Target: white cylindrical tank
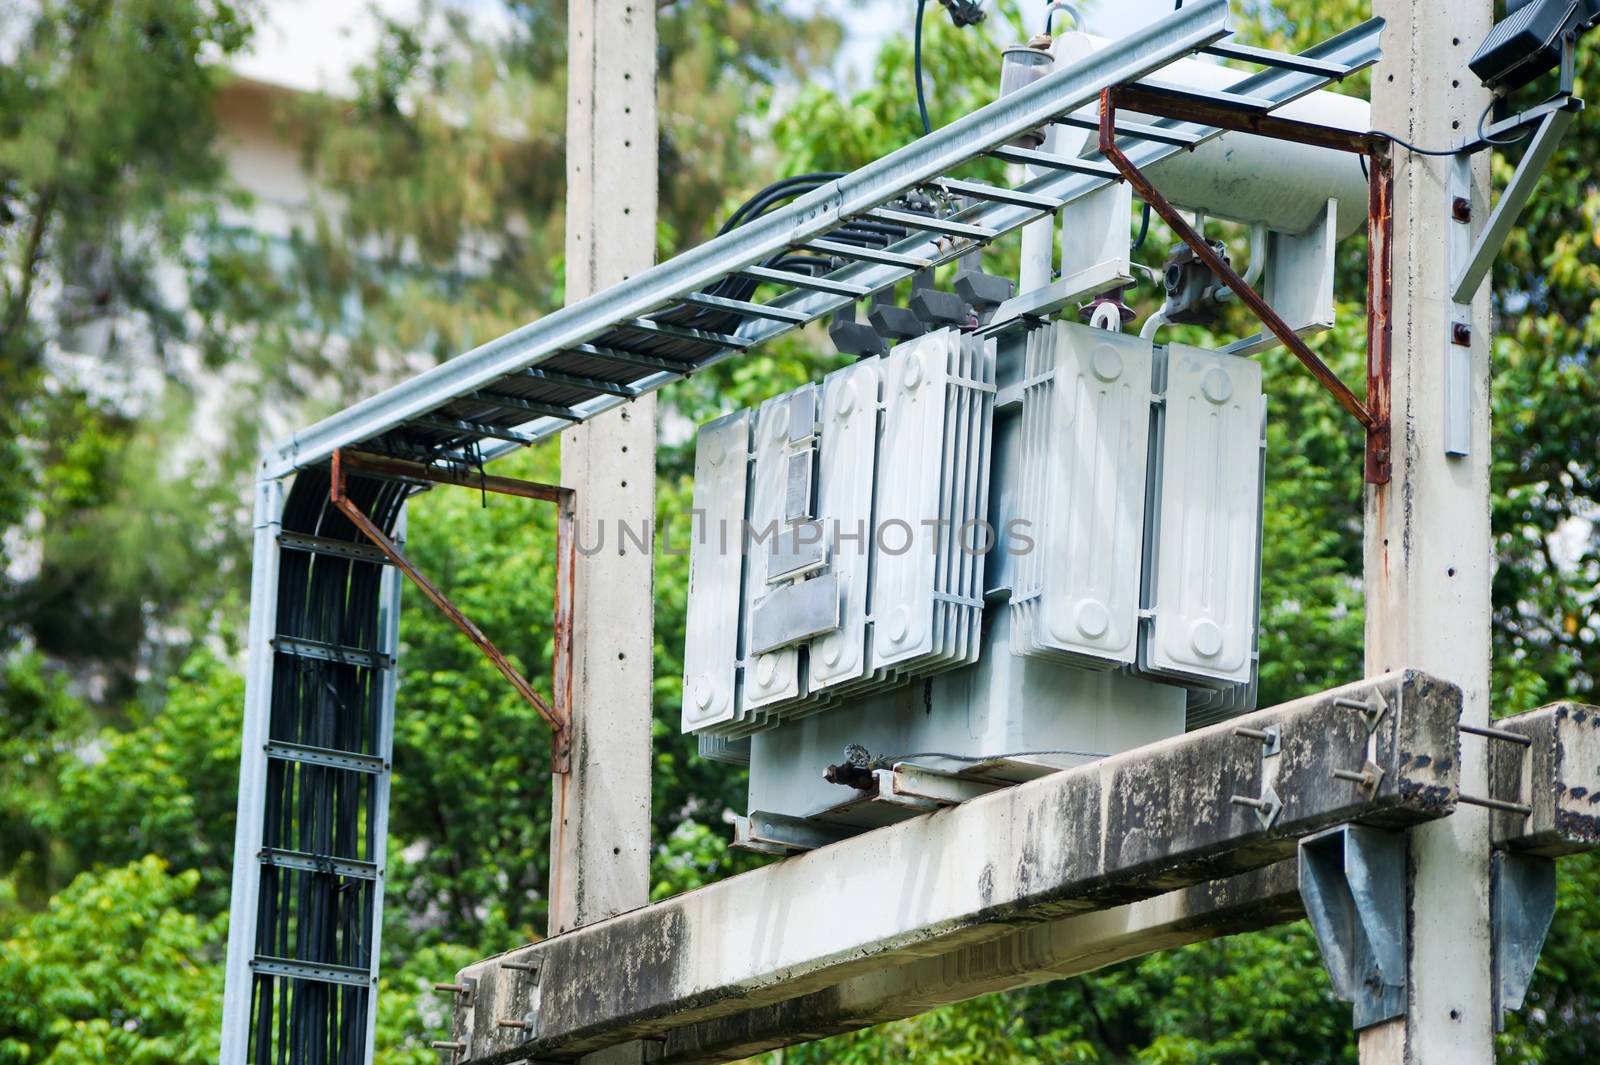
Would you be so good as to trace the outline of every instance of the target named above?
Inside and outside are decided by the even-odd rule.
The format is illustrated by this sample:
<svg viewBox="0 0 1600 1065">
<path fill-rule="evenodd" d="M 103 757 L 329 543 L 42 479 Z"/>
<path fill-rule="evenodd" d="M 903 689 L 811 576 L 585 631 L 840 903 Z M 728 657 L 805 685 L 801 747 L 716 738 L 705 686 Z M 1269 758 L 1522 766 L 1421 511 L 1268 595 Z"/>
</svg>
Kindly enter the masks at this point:
<svg viewBox="0 0 1600 1065">
<path fill-rule="evenodd" d="M 1179 150 L 1148 169 L 1148 175 L 1163 195 L 1179 206 L 1221 218 L 1291 233 L 1302 233 L 1317 221 L 1327 200 L 1336 198 L 1338 231 L 1341 238 L 1363 225 L 1367 212 L 1367 183 L 1355 154 L 1229 130 L 1192 151 Z M 1355 131 L 1371 129 L 1369 102 L 1323 90 L 1314 92 L 1275 111 L 1275 115 Z M 1210 91 L 1223 90 L 1250 72 L 1235 67 L 1184 58 L 1161 69 L 1152 80 Z M 1057 37 L 1053 49 L 1058 69 L 1108 45 L 1108 40 L 1076 32 Z M 1055 147 L 1058 152 L 1093 152 L 1097 138 L 1091 132 L 1058 127 Z M 1150 121 L 1151 116 L 1129 111 L 1118 115 L 1130 121 Z"/>
</svg>

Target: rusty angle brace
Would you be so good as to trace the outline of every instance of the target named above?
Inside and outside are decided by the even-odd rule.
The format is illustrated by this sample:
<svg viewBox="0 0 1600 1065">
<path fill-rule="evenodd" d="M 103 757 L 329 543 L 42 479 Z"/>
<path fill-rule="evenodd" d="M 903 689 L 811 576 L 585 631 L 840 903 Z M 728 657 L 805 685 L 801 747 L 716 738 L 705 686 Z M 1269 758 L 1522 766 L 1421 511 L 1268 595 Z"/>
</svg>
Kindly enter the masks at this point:
<svg viewBox="0 0 1600 1065">
<path fill-rule="evenodd" d="M 571 704 L 572 592 L 575 569 L 575 492 L 570 488 L 491 475 L 460 473 L 386 456 L 336 449 L 332 456 L 330 500 L 370 540 L 483 652 L 521 697 L 531 705 L 552 729 L 552 764 L 556 773 L 566 773 L 569 767 Z M 345 494 L 346 472 L 351 470 L 399 480 L 456 485 L 555 503 L 557 507 L 557 574 L 554 608 L 554 673 L 553 708 L 477 626 L 405 556 L 396 544 Z"/>
<path fill-rule="evenodd" d="M 1102 89 L 1098 150 L 1181 239 L 1365 429 L 1367 435 L 1365 480 L 1380 485 L 1390 480 L 1389 370 L 1391 286 L 1392 169 L 1378 137 L 1273 116 L 1247 113 L 1223 104 L 1175 97 L 1136 86 Z M 1115 143 L 1115 112 L 1119 103 L 1156 116 L 1364 154 L 1373 160 L 1369 200 L 1368 365 L 1366 402 L 1356 396 L 1301 338 L 1194 229 Z"/>
</svg>

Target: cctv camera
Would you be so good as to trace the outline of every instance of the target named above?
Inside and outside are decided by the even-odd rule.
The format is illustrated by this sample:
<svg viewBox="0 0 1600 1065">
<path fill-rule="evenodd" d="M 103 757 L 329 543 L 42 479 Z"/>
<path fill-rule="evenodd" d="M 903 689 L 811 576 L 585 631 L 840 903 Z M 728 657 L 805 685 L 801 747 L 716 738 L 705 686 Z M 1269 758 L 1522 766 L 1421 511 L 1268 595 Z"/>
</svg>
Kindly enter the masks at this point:
<svg viewBox="0 0 1600 1065">
<path fill-rule="evenodd" d="M 1561 63 L 1563 49 L 1571 46 L 1576 37 L 1600 20 L 1600 0 L 1508 0 L 1506 17 L 1495 24 L 1468 64 L 1488 88 L 1504 94 L 1519 88 Z"/>
</svg>

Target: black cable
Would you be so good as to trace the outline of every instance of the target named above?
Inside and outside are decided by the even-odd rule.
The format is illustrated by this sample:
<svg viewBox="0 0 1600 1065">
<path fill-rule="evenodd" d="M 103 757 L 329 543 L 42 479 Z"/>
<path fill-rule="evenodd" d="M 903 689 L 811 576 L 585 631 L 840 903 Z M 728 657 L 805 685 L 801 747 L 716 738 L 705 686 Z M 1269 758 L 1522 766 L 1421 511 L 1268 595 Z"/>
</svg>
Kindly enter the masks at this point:
<svg viewBox="0 0 1600 1065">
<path fill-rule="evenodd" d="M 1376 130 L 1369 130 L 1365 136 L 1379 138 L 1401 146 L 1415 154 L 1440 157 L 1457 155 L 1459 150 L 1455 148 L 1435 149 L 1425 149 L 1414 145 L 1392 134 Z"/>
<path fill-rule="evenodd" d="M 843 176 L 843 172 L 828 171 L 803 174 L 777 180 L 754 193 L 732 213 L 719 230 L 720 236 L 765 214 L 787 201 L 810 192 L 828 182 Z M 737 315 L 706 309 L 697 309 L 686 314 L 670 314 L 662 316 L 660 320 L 718 331 L 735 330 L 742 321 Z M 737 275 L 731 275 L 710 288 L 707 293 L 724 298 L 746 300 L 755 292 L 759 282 Z M 775 262 L 789 256 L 779 255 L 765 261 L 762 265 L 773 267 Z"/>
<path fill-rule="evenodd" d="M 843 176 L 845 172 L 815 172 L 781 179 L 770 184 L 753 194 L 732 214 L 719 230 L 719 235 L 724 234 L 769 210 L 776 201 L 805 193 L 820 185 Z"/>
<path fill-rule="evenodd" d="M 864 219 L 854 219 L 848 223 L 849 227 L 861 232 L 881 235 L 896 240 L 903 239 L 907 234 L 907 230 L 901 226 Z"/>
<path fill-rule="evenodd" d="M 1369 130 L 1367 136 L 1376 137 L 1401 146 L 1415 154 L 1437 157 L 1447 157 L 1459 154 L 1463 150 L 1458 148 L 1436 149 L 1427 149 L 1419 147 L 1394 135 L 1381 131 Z M 1479 142 L 1489 145 L 1503 146 L 1518 143 L 1532 134 L 1531 126 L 1514 136 L 1503 139 L 1496 139 L 1486 136 L 1484 132 L 1484 123 L 1497 101 L 1493 98 L 1480 115 L 1476 127 L 1477 138 Z M 1357 157 L 1365 179 L 1369 177 L 1364 157 L 1359 154 Z"/>
<path fill-rule="evenodd" d="M 831 264 L 831 260 L 821 256 L 793 254 L 770 259 L 764 264 L 770 268 L 782 270 L 803 270 L 810 272 L 821 267 L 824 273 Z"/>
<path fill-rule="evenodd" d="M 924 134 L 931 134 L 931 125 L 927 108 L 924 89 L 922 67 L 922 42 L 924 13 L 927 0 L 918 0 L 914 34 L 914 74 L 918 107 Z"/>
<path fill-rule="evenodd" d="M 366 967 L 375 933 L 373 885 L 321 870 L 305 871 L 262 867 L 257 950 L 279 956 Z M 373 859 L 376 791 L 367 775 L 330 767 L 271 760 L 269 764 L 262 837 L 267 846 L 330 856 Z M 371 754 L 379 752 L 382 689 L 376 668 L 351 662 L 279 658 L 272 673 L 269 738 Z M 291 550 L 280 559 L 277 634 L 373 651 L 381 649 L 378 610 L 385 568 L 377 563 Z M 260 980 L 254 1006 L 255 1061 L 280 1065 L 359 1065 L 366 1024 L 367 999 L 315 985 L 268 977 Z M 360 543 L 361 535 L 328 501 L 328 478 L 309 471 L 297 478 L 284 507 L 283 529 Z M 349 496 L 382 529 L 393 530 L 407 487 L 356 475 L 349 479 Z"/>
<path fill-rule="evenodd" d="M 1144 242 L 1148 234 L 1151 218 L 1151 205 L 1146 201 L 1142 207 L 1140 228 L 1137 236 L 1132 245 L 1130 250 L 1138 250 Z"/>
<path fill-rule="evenodd" d="M 1480 115 L 1476 129 L 1478 139 L 1482 142 L 1489 145 L 1502 146 L 1514 144 L 1526 139 L 1533 134 L 1533 128 L 1530 124 L 1519 133 L 1506 139 L 1496 139 L 1488 137 L 1484 131 L 1484 124 L 1499 97 L 1491 99 L 1488 105 Z"/>
</svg>

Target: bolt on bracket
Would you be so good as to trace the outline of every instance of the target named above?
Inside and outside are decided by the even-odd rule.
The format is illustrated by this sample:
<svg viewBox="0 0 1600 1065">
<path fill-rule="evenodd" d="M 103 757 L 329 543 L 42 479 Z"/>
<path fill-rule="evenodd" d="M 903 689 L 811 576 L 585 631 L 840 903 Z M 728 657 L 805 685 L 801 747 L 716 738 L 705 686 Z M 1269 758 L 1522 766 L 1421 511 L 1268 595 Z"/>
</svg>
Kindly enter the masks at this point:
<svg viewBox="0 0 1600 1065">
<path fill-rule="evenodd" d="M 1342 697 L 1334 699 L 1334 705 L 1361 712 L 1368 734 L 1374 733 L 1390 707 L 1380 691 L 1374 690 L 1372 702 Z"/>
<path fill-rule="evenodd" d="M 1235 735 L 1259 741 L 1263 745 L 1262 758 L 1274 757 L 1281 753 L 1281 731 L 1278 725 L 1273 724 L 1261 729 L 1257 729 L 1249 727 L 1237 727 L 1233 730 Z"/>
<path fill-rule="evenodd" d="M 1408 930 L 1405 906 L 1407 841 L 1402 833 L 1359 825 L 1347 824 L 1307 837 L 1299 843 L 1298 873 L 1301 895 L 1337 997 L 1353 1004 L 1353 1024 L 1357 1031 L 1405 1014 Z"/>
<path fill-rule="evenodd" d="M 1384 770 L 1369 759 L 1359 771 L 1336 769 L 1332 771 L 1332 776 L 1355 784 L 1363 797 L 1370 801 L 1375 795 L 1384 775 Z"/>
<path fill-rule="evenodd" d="M 1270 829 L 1282 812 L 1283 804 L 1272 784 L 1269 782 L 1264 784 L 1259 797 L 1236 795 L 1230 796 L 1230 802 L 1234 805 L 1253 808 L 1263 828 Z"/>
</svg>

